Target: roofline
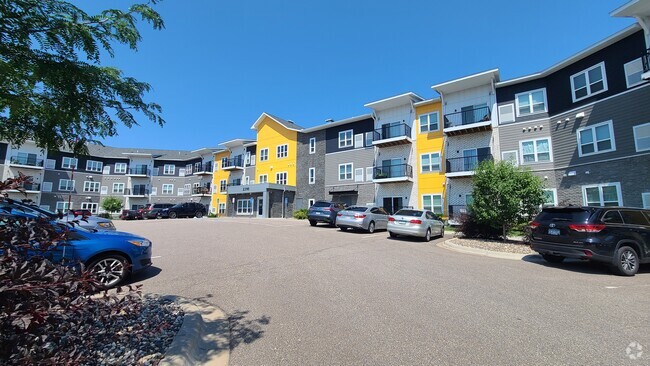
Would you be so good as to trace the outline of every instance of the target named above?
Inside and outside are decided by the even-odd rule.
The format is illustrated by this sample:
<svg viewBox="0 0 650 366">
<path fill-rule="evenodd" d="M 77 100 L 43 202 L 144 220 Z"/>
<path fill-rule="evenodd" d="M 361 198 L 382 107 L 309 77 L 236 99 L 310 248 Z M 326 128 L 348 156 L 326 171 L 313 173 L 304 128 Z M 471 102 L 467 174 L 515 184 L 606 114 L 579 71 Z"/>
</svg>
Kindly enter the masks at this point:
<svg viewBox="0 0 650 366">
<path fill-rule="evenodd" d="M 610 12 L 609 15 L 613 17 L 620 17 L 619 13 L 625 10 L 633 5 L 637 4 L 640 1 L 638 0 L 631 0 L 615 9 Z"/>
<path fill-rule="evenodd" d="M 623 38 L 632 34 L 637 31 L 642 29 L 638 23 L 635 23 L 596 43 L 561 61 L 542 71 L 535 73 L 512 79 L 498 82 L 494 85 L 497 87 L 503 87 L 544 77 L 594 53 L 607 46 Z"/>
<path fill-rule="evenodd" d="M 213 148 L 200 148 L 195 150 L 189 151 L 192 153 L 196 154 L 200 154 L 202 152 L 211 152 L 215 149 Z"/>
<path fill-rule="evenodd" d="M 343 125 L 349 123 L 360 121 L 365 119 L 372 118 L 372 114 L 366 114 L 344 119 L 342 120 L 331 122 L 304 129 L 299 132 L 304 133 L 308 133 L 326 129 L 331 127 Z"/>
<path fill-rule="evenodd" d="M 283 124 L 274 117 L 269 114 L 265 112 L 264 111 L 251 127 L 252 130 L 257 130 L 257 127 L 265 117 L 267 117 L 279 124 L 286 129 L 294 131 L 301 131 L 301 129 L 296 129 L 288 127 Z"/>
<path fill-rule="evenodd" d="M 424 98 L 413 92 L 408 92 L 401 94 L 383 99 L 365 104 L 364 103 L 364 107 L 372 108 L 373 105 L 378 105 L 376 104 L 382 103 L 395 99 L 408 96 L 420 99 L 420 101 L 424 100 Z"/>
<path fill-rule="evenodd" d="M 455 79 L 449 80 L 445 82 L 433 85 L 431 88 L 437 91 L 438 88 L 442 87 L 461 81 L 476 77 L 487 74 L 492 74 L 499 73 L 499 69 L 498 68 L 494 68 L 494 69 L 487 70 L 482 72 L 480 72 L 459 78 Z"/>
<path fill-rule="evenodd" d="M 434 98 L 415 103 L 414 104 L 415 107 L 431 104 L 442 101 L 440 97 L 437 98 Z"/>
<path fill-rule="evenodd" d="M 249 143 L 252 141 L 256 141 L 255 140 L 249 139 L 244 139 L 238 138 L 240 139 L 235 139 L 220 143 L 219 145 L 223 145 L 231 143 L 233 143 L 241 141 L 242 143 L 242 145 Z"/>
</svg>

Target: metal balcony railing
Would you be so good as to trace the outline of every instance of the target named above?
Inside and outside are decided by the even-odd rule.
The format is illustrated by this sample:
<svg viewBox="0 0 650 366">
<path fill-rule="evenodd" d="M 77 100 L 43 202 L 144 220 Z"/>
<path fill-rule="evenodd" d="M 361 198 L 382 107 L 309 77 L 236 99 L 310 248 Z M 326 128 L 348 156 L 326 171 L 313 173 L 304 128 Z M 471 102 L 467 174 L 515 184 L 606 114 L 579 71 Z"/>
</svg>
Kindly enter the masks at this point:
<svg viewBox="0 0 650 366">
<path fill-rule="evenodd" d="M 396 165 L 384 166 L 378 167 L 374 167 L 374 173 L 373 175 L 374 179 L 400 178 L 404 177 L 413 178 L 413 170 L 411 165 L 407 164 L 398 164 Z"/>
<path fill-rule="evenodd" d="M 44 162 L 42 159 L 37 159 L 36 156 L 26 156 L 28 157 L 22 156 L 11 156 L 10 159 L 10 163 L 12 164 L 25 165 L 27 166 L 42 167 Z"/>
<path fill-rule="evenodd" d="M 193 187 L 192 193 L 195 194 L 209 194 L 211 193 L 210 186 L 208 185 L 205 186 Z"/>
<path fill-rule="evenodd" d="M 470 172 L 476 170 L 480 162 L 493 159 L 492 154 L 484 154 L 480 155 L 476 155 L 456 158 L 451 158 L 446 160 L 446 173 L 466 172 Z"/>
<path fill-rule="evenodd" d="M 244 160 L 243 156 L 240 155 L 230 159 L 225 160 L 225 164 L 223 165 L 222 169 L 225 169 L 233 167 L 243 167 L 244 165 Z"/>
<path fill-rule="evenodd" d="M 642 56 L 643 70 L 644 73 L 650 71 L 650 48 L 648 49 L 647 49 L 645 54 Z"/>
<path fill-rule="evenodd" d="M 241 182 L 231 182 L 226 185 L 229 187 L 240 186 L 242 185 Z"/>
<path fill-rule="evenodd" d="M 148 195 L 149 193 L 149 189 L 146 187 L 136 187 L 132 188 L 128 188 L 124 190 L 124 195 L 130 196 L 133 195 Z"/>
<path fill-rule="evenodd" d="M 128 173 L 132 175 L 144 175 L 149 176 L 151 173 L 147 166 L 137 166 L 139 167 L 130 168 L 128 169 Z"/>
<path fill-rule="evenodd" d="M 24 183 L 20 186 L 23 188 L 28 191 L 39 191 L 40 189 L 40 184 L 38 183 Z"/>
<path fill-rule="evenodd" d="M 411 137 L 411 127 L 403 122 L 399 124 L 391 125 L 386 125 L 381 128 L 374 130 L 373 135 L 373 141 L 377 141 L 389 139 L 399 137 Z"/>
<path fill-rule="evenodd" d="M 206 163 L 201 163 L 194 166 L 194 174 L 201 172 L 213 172 L 213 166 L 212 162 L 204 162 Z"/>
<path fill-rule="evenodd" d="M 447 128 L 455 127 L 483 122 L 491 120 L 491 115 L 489 107 L 483 106 L 478 108 L 463 110 L 460 112 L 451 113 L 444 116 L 444 127 Z"/>
</svg>

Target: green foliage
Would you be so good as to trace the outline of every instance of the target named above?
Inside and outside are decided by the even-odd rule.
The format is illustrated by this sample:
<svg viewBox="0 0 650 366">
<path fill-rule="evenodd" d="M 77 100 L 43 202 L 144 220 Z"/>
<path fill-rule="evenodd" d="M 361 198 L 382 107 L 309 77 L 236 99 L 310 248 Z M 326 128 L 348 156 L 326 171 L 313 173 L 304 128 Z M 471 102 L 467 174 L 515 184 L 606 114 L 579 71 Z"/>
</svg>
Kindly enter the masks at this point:
<svg viewBox="0 0 650 366">
<path fill-rule="evenodd" d="M 114 57 L 113 44 L 124 44 L 136 51 L 141 36 L 136 26 L 137 18 L 151 24 L 154 29 L 164 29 L 163 19 L 150 7 L 161 0 L 151 0 L 146 4 L 134 4 L 126 11 L 114 9 L 106 10 L 97 15 L 90 15 L 70 3 L 59 0 L 0 0 L 0 139 L 19 146 L 28 139 L 33 139 L 40 148 L 55 150 L 67 146 L 80 153 L 85 152 L 85 143 L 117 134 L 117 127 L 120 122 L 129 128 L 137 124 L 135 112 L 162 126 L 164 122 L 160 114 L 162 110 L 158 104 L 145 102 L 142 97 L 151 89 L 149 84 L 124 75 L 119 69 L 100 65 L 102 51 Z"/>
<path fill-rule="evenodd" d="M 217 216 L 217 214 L 210 212 L 209 212 L 207 216 L 209 218 L 216 218 Z"/>
<path fill-rule="evenodd" d="M 484 161 L 479 166 L 473 178 L 473 201 L 470 210 L 476 223 L 490 226 L 501 230 L 504 238 L 515 225 L 530 219 L 535 216 L 544 201 L 541 179 L 528 171 L 504 161 L 495 163 L 491 161 Z"/>
<path fill-rule="evenodd" d="M 478 223 L 475 217 L 471 214 L 465 214 L 461 219 L 461 223 L 458 229 L 466 238 L 496 239 L 502 238 L 502 228 L 498 227 L 493 227 L 492 225 L 483 223 Z"/>
<path fill-rule="evenodd" d="M 112 196 L 108 196 L 110 197 L 106 197 L 102 202 L 101 205 L 104 210 L 108 212 L 116 212 L 123 208 L 123 203 L 119 198 Z"/>
<path fill-rule="evenodd" d="M 97 216 L 101 218 L 112 219 L 111 214 L 107 213 L 99 213 Z"/>
<path fill-rule="evenodd" d="M 294 211 L 293 216 L 295 219 L 302 220 L 307 219 L 308 211 L 307 209 L 299 209 L 301 210 Z"/>
</svg>

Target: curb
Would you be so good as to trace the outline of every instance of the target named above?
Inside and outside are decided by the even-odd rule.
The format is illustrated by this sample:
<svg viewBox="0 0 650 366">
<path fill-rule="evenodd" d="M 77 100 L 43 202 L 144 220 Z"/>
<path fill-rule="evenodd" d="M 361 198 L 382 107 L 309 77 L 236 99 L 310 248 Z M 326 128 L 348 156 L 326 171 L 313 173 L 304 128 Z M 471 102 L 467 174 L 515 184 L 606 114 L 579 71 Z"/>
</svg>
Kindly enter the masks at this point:
<svg viewBox="0 0 650 366">
<path fill-rule="evenodd" d="M 521 261 L 524 257 L 535 254 L 525 254 L 505 253 L 482 249 L 466 247 L 452 242 L 455 239 L 449 239 L 436 245 L 438 246 L 452 251 L 463 253 L 489 257 L 503 259 L 516 260 Z"/>
<path fill-rule="evenodd" d="M 230 334 L 228 317 L 221 309 L 201 301 L 184 298 L 178 296 L 168 295 L 161 298 L 173 301 L 179 304 L 185 313 L 182 325 L 166 352 L 164 357 L 158 365 L 165 366 L 181 366 L 198 365 L 221 366 L 228 365 L 230 353 Z"/>
</svg>

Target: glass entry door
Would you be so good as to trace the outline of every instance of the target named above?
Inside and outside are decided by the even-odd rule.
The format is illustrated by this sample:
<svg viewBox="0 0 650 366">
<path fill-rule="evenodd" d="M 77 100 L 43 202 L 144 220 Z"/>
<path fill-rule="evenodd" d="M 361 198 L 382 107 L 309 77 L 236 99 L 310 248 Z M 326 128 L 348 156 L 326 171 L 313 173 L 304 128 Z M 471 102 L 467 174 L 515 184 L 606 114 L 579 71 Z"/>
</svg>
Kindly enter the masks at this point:
<svg viewBox="0 0 650 366">
<path fill-rule="evenodd" d="M 257 216 L 259 217 L 263 217 L 264 215 L 264 201 L 262 197 L 258 197 L 257 200 Z"/>
</svg>

